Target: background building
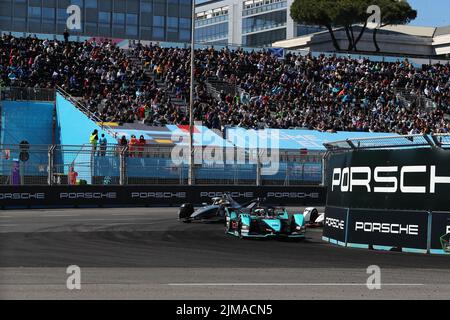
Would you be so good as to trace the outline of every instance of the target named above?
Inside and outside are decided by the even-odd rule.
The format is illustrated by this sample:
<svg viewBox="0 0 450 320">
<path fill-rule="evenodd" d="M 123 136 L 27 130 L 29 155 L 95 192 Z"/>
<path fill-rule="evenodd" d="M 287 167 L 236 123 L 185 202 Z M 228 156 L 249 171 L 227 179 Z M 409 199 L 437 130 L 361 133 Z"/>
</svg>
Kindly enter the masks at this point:
<svg viewBox="0 0 450 320">
<path fill-rule="evenodd" d="M 118 38 L 182 42 L 190 41 L 191 19 L 191 0 L 0 0 L 0 31 L 7 31 L 52 34 L 63 34 L 68 16 L 66 9 L 72 4 L 77 5 L 81 8 L 82 18 L 82 26 L 80 31 L 70 31 L 70 33 L 85 36 L 97 36 Z"/>
<path fill-rule="evenodd" d="M 450 57 L 450 26 L 438 27 L 426 27 L 407 25 L 389 25 L 378 30 L 377 41 L 380 50 L 376 53 L 376 48 L 373 41 L 373 30 L 368 28 L 357 44 L 358 51 L 361 53 L 375 53 L 379 55 L 387 55 L 413 57 L 435 58 L 448 60 Z M 275 42 L 272 46 L 293 50 L 304 50 L 314 52 L 334 52 L 336 51 L 328 31 L 322 31 L 312 34 L 300 36 L 296 38 Z M 348 40 L 345 31 L 341 28 L 336 28 L 334 32 L 335 37 L 341 48 L 345 50 L 348 46 Z M 360 26 L 355 26 L 356 33 L 360 33 Z"/>
<path fill-rule="evenodd" d="M 247 46 L 258 46 L 269 45 L 276 41 L 288 39 L 323 30 L 321 28 L 314 26 L 297 25 L 290 16 L 290 10 L 293 0 L 212 0 L 208 1 L 202 0 L 197 0 L 196 5 L 196 41 L 211 44 L 233 44 Z"/>
</svg>

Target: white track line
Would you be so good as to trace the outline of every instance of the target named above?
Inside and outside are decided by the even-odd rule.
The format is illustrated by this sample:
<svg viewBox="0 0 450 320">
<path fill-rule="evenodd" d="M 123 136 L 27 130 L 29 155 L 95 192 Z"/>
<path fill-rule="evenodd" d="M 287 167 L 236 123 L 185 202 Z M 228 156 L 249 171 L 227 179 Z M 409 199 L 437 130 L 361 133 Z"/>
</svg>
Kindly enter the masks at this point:
<svg viewBox="0 0 450 320">
<path fill-rule="evenodd" d="M 367 283 L 169 283 L 168 286 L 367 286 Z M 383 284 L 382 282 L 381 287 L 386 286 L 424 286 L 424 284 L 416 284 L 412 283 L 408 284 L 402 283 L 389 283 Z"/>
<path fill-rule="evenodd" d="M 113 224 L 146 224 L 146 225 L 150 224 L 154 224 L 167 223 L 167 221 L 161 221 L 147 222 L 143 222 L 143 220 L 137 220 L 133 222 L 130 221 L 130 219 L 69 219 L 65 221 L 68 222 L 81 222 L 100 221 L 107 221 L 112 223 Z M 128 223 L 121 223 L 121 221 L 125 221 Z"/>
<path fill-rule="evenodd" d="M 72 217 L 81 216 L 78 214 L 50 214 L 48 215 L 43 215 L 38 217 Z"/>
</svg>

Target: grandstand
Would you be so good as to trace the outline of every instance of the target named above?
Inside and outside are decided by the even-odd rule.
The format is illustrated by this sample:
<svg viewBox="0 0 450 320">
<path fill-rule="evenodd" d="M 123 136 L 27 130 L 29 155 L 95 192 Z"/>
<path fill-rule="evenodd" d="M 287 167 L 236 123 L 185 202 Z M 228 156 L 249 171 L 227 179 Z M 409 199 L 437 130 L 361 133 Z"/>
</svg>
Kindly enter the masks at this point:
<svg viewBox="0 0 450 320">
<path fill-rule="evenodd" d="M 336 132 L 341 132 L 345 138 L 361 138 L 370 135 L 447 133 L 449 129 L 450 95 L 449 65 L 429 65 L 417 66 L 406 59 L 393 62 L 376 61 L 333 55 L 288 53 L 281 59 L 266 51 L 206 47 L 196 50 L 194 119 L 201 134 L 212 128 L 222 132 L 223 137 L 234 128 L 268 130 L 279 130 L 285 141 L 292 141 L 280 147 L 283 153 L 279 173 L 262 181 L 258 175 L 258 164 L 229 167 L 205 164 L 197 168 L 200 183 L 280 184 L 285 185 L 321 183 L 323 174 L 321 155 L 325 150 L 322 144 L 337 139 Z M 70 42 L 34 37 L 17 37 L 4 33 L 1 38 L 0 71 L 3 99 L 7 101 L 2 111 L 2 145 L 18 144 L 24 137 L 15 137 L 6 124 L 17 101 L 50 101 L 39 115 L 33 117 L 29 110 L 23 122 L 36 123 L 53 123 L 53 133 L 46 132 L 44 141 L 35 141 L 36 136 L 19 127 L 14 129 L 16 133 L 22 131 L 33 144 L 79 146 L 52 150 L 62 154 L 52 157 L 58 159 L 57 169 L 46 177 L 42 170 L 48 163 L 29 164 L 40 169 L 38 183 L 59 181 L 53 176 L 67 176 L 69 169 L 74 167 L 82 175 L 78 178 L 94 184 L 109 184 L 186 183 L 187 167 L 175 168 L 167 162 L 170 156 L 171 134 L 178 131 L 186 133 L 185 126 L 189 124 L 187 109 L 189 97 L 189 49 L 159 46 L 151 44 L 136 44 L 124 49 L 107 39 Z M 119 138 L 124 137 L 129 140 L 132 134 L 145 136 L 148 148 L 158 146 L 158 151 L 146 152 L 146 159 L 125 159 L 129 166 L 128 177 L 119 175 L 121 163 L 116 156 L 130 154 L 115 148 Z M 95 129 L 106 134 L 109 145 L 107 154 L 111 159 L 93 159 L 87 137 Z M 199 146 L 206 147 L 200 136 L 195 138 Z M 12 165 L 4 163 L 3 167 L 7 172 Z M 52 112 L 51 101 L 57 106 Z M 11 139 L 3 139 L 9 134 Z"/>
<path fill-rule="evenodd" d="M 238 126 L 248 128 L 304 128 L 312 130 L 383 132 L 392 132 L 401 134 L 434 133 L 448 132 L 449 126 L 447 115 L 450 107 L 449 65 L 427 65 L 417 68 L 407 60 L 390 63 L 321 55 L 317 57 L 288 54 L 282 60 L 262 51 L 258 52 L 209 48 L 196 51 L 196 72 L 194 118 L 210 128 L 222 129 L 226 126 Z M 106 122 L 131 123 L 140 122 L 153 126 L 169 124 L 188 124 L 186 109 L 189 87 L 189 50 L 185 49 L 138 45 L 128 50 L 120 49 L 109 41 L 86 41 L 82 43 L 41 40 L 32 37 L 20 38 L 3 35 L 0 43 L 2 47 L 0 78 L 5 87 L 33 87 L 54 88 L 59 86 L 80 101 L 93 115 Z"/>
</svg>

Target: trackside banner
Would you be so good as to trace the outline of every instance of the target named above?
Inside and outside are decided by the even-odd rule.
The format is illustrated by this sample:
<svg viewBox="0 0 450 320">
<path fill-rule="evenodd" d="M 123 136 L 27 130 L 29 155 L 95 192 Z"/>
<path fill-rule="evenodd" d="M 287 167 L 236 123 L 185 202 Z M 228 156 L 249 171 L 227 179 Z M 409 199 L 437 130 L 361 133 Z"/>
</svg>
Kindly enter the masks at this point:
<svg viewBox="0 0 450 320">
<path fill-rule="evenodd" d="M 342 242 L 346 241 L 347 216 L 348 210 L 345 208 L 326 207 L 325 212 L 325 218 L 324 223 L 323 236 L 327 238 Z"/>
<path fill-rule="evenodd" d="M 362 210 L 350 209 L 348 222 L 347 243 L 389 246 L 403 248 L 427 249 L 428 227 L 428 222 L 429 214 L 426 212 L 418 212 L 396 211 L 389 210 L 385 211 L 379 210 Z"/>
<path fill-rule="evenodd" d="M 413 210 L 436 211 L 450 211 L 450 152 L 438 149 L 411 149 L 409 150 L 371 150 L 357 151 L 331 155 L 328 160 L 328 180 L 327 206 L 354 208 Z"/>
<path fill-rule="evenodd" d="M 443 252 L 450 253 L 450 212 L 433 212 L 432 218 L 431 237 L 430 241 L 432 250 L 442 250 Z"/>
<path fill-rule="evenodd" d="M 84 186 L 23 186 L 19 187 L 9 186 L 0 186 L 0 207 L 41 206 L 97 206 L 120 205 L 147 205 L 151 206 L 168 205 L 179 205 L 186 202 L 197 204 L 209 202 L 212 197 L 216 197 L 228 192 L 237 202 L 245 202 L 258 197 L 265 197 L 268 203 L 283 205 L 325 205 L 326 193 L 326 188 L 317 186 L 295 186 L 290 187 L 264 186 L 174 186 L 169 185 L 157 186 Z"/>
</svg>

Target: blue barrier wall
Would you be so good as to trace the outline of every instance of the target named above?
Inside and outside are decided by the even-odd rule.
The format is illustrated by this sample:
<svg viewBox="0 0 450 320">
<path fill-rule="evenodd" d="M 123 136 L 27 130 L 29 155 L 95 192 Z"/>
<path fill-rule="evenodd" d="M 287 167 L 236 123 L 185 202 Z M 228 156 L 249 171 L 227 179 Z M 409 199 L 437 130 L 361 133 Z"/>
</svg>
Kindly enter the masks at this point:
<svg viewBox="0 0 450 320">
<path fill-rule="evenodd" d="M 53 143 L 53 119 L 54 103 L 13 101 L 1 101 L 1 121 L 0 144 L 5 145 L 0 161 L 0 175 L 6 177 L 10 176 L 13 169 L 13 162 L 19 158 L 19 150 L 15 147 L 10 147 L 6 145 L 17 145 L 23 140 L 27 140 L 31 145 L 30 159 L 26 162 L 20 163 L 20 170 L 23 176 L 33 176 L 35 181 L 46 181 L 48 156 L 46 151 L 48 147 L 36 145 L 47 145 Z M 13 183 L 9 181 L 6 183 Z"/>
<path fill-rule="evenodd" d="M 99 131 L 99 138 L 103 132 L 109 143 L 116 143 L 116 140 L 101 129 L 101 127 L 91 120 L 71 103 L 58 93 L 57 94 L 56 99 L 57 121 L 57 136 L 60 144 L 65 145 L 78 145 L 89 144 L 89 138 L 91 133 L 96 129 Z"/>
<path fill-rule="evenodd" d="M 83 113 L 61 95 L 57 92 L 56 99 L 56 108 L 57 122 L 56 135 L 60 144 L 68 146 L 79 146 L 79 150 L 72 150 L 72 152 L 65 152 L 58 158 L 55 161 L 59 167 L 58 173 L 67 174 L 70 166 L 74 165 L 74 170 L 85 177 L 91 176 L 92 170 L 92 159 L 89 159 L 89 151 L 91 147 L 89 142 L 89 138 L 92 132 L 96 129 L 98 130 L 100 139 L 102 133 L 104 133 L 108 143 L 115 144 L 117 141 Z M 87 178 L 87 183 L 92 183 L 91 179 Z"/>
<path fill-rule="evenodd" d="M 21 140 L 26 140 L 31 144 L 52 144 L 53 118 L 54 103 L 32 102 L 2 101 L 1 104 L 1 121 L 0 144 L 19 144 Z"/>
</svg>

